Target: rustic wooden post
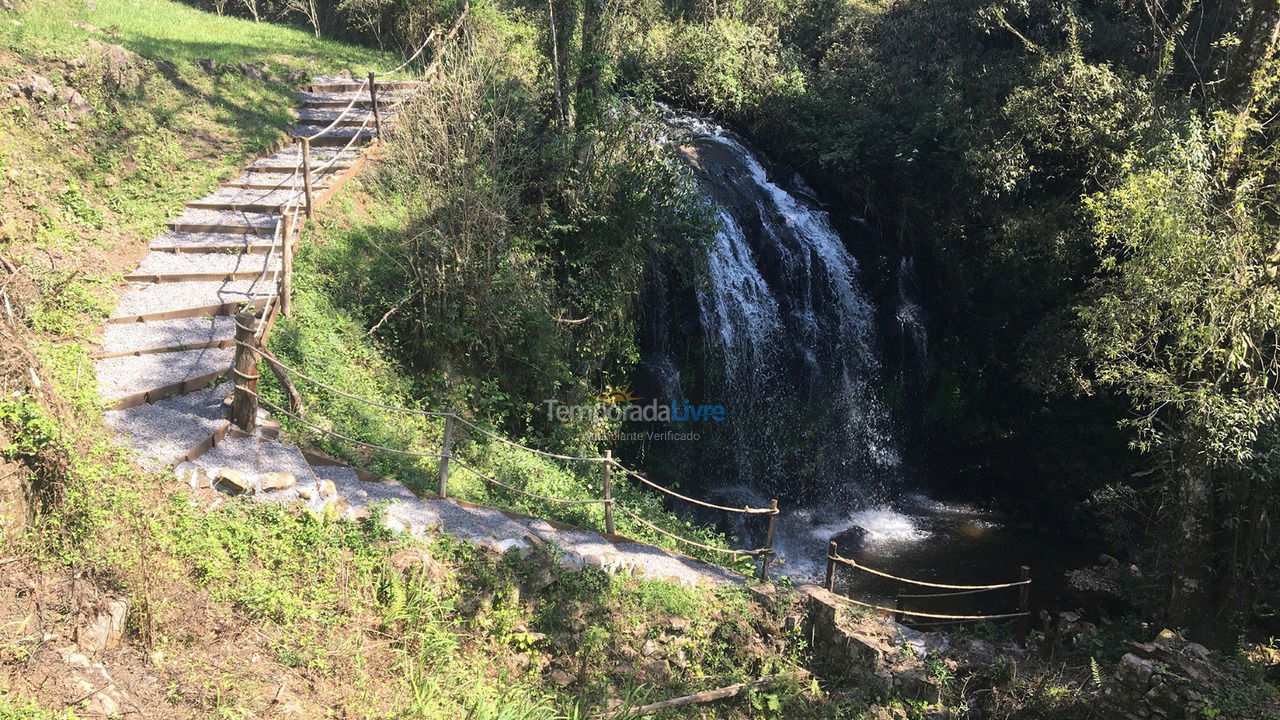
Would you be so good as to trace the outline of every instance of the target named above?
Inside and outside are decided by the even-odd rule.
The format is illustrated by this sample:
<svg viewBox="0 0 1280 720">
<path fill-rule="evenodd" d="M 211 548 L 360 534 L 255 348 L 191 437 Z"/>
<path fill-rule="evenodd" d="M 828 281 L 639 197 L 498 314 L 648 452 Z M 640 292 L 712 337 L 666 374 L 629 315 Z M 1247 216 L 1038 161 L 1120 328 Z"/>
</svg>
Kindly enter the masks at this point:
<svg viewBox="0 0 1280 720">
<path fill-rule="evenodd" d="M 283 232 L 282 263 L 280 281 L 280 312 L 287 317 L 291 315 L 291 295 L 293 264 L 293 245 L 292 241 L 293 229 L 293 217 L 291 212 L 286 211 L 283 216 L 282 225 Z"/>
<path fill-rule="evenodd" d="M 445 420 L 439 464 L 438 495 L 442 498 L 447 498 L 447 484 L 448 468 L 451 455 L 452 439 L 454 428 L 454 416 L 452 412 L 445 416 Z"/>
<path fill-rule="evenodd" d="M 612 464 L 612 450 L 605 450 L 605 460 L 603 470 L 603 477 L 604 507 L 606 532 L 611 535 L 616 534 L 616 530 L 613 512 L 613 504 L 611 474 Z"/>
<path fill-rule="evenodd" d="M 759 579 L 763 582 L 768 581 L 768 572 L 773 554 L 773 547 L 776 528 L 778 502 L 775 498 L 771 500 L 771 513 L 768 520 L 764 550 L 761 561 Z"/>
<path fill-rule="evenodd" d="M 306 208 L 306 214 L 308 219 L 312 218 L 314 213 L 311 165 L 310 138 L 304 137 L 300 139 L 300 150 L 302 157 L 303 174 Z"/>
<path fill-rule="evenodd" d="M 895 607 L 894 620 L 898 623 L 902 623 L 905 617 L 904 608 L 904 601 L 900 591 L 895 597 Z"/>
<path fill-rule="evenodd" d="M 834 592 L 835 581 L 836 563 L 835 557 L 838 556 L 838 546 L 837 542 L 833 540 L 829 544 L 826 569 L 826 574 L 824 586 L 828 591 Z"/>
<path fill-rule="evenodd" d="M 381 138 L 380 114 L 376 86 L 376 73 L 370 72 L 368 78 L 372 109 L 375 124 L 376 134 L 379 139 Z"/>
<path fill-rule="evenodd" d="M 1020 567 L 1020 580 L 1024 583 L 1019 586 L 1018 603 L 1018 612 L 1022 613 L 1026 613 L 1019 621 L 1019 632 L 1024 641 L 1030 631 L 1031 625 L 1031 617 L 1029 613 L 1030 575 L 1030 570 L 1029 566 L 1024 565 Z"/>
<path fill-rule="evenodd" d="M 240 429 L 249 433 L 253 432 L 256 426 L 258 403 L 256 393 L 258 355 L 256 347 L 257 316 L 251 312 L 242 312 L 235 316 L 236 329 L 235 333 L 236 347 L 233 366 L 234 388 L 232 410 L 232 422 Z"/>
</svg>

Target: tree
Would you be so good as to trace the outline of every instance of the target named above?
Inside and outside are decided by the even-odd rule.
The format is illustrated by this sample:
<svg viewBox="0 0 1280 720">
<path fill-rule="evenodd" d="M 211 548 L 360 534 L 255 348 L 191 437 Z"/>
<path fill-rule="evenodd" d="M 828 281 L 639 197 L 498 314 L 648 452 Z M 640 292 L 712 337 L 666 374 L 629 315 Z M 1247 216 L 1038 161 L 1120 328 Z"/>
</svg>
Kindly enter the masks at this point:
<svg viewBox="0 0 1280 720">
<path fill-rule="evenodd" d="M 1276 561 L 1268 552 L 1277 535 L 1269 520 L 1280 508 L 1280 487 L 1275 480 L 1280 463 L 1280 291 L 1276 281 L 1280 253 L 1274 220 L 1256 177 L 1228 185 L 1221 171 L 1233 121 L 1227 116 L 1219 125 L 1194 125 L 1147 160 L 1131 155 L 1128 172 L 1112 189 L 1088 197 L 1084 206 L 1092 219 L 1102 260 L 1095 296 L 1079 309 L 1099 380 L 1128 396 L 1137 415 L 1127 423 L 1137 431 L 1134 447 L 1149 454 L 1164 477 L 1164 564 L 1170 572 L 1170 619 L 1211 639 L 1219 628 L 1230 634 L 1236 614 L 1246 612 Z"/>
</svg>

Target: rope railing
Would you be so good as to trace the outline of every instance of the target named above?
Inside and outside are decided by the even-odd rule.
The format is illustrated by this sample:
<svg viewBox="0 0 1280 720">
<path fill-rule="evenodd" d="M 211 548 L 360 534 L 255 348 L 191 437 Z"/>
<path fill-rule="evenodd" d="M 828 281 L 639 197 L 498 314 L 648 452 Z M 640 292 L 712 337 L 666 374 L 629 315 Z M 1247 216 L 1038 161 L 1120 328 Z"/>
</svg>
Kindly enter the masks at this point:
<svg viewBox="0 0 1280 720">
<path fill-rule="evenodd" d="M 380 77 L 394 74 L 405 68 L 417 58 L 435 38 L 438 33 L 438 30 L 433 29 L 426 39 L 411 56 L 398 66 L 391 70 L 373 73 L 374 75 Z"/>
<path fill-rule="evenodd" d="M 440 476 L 439 495 L 447 498 L 448 463 L 453 462 L 484 481 L 512 492 L 550 503 L 573 505 L 602 505 L 606 510 L 606 533 L 615 534 L 612 514 L 615 509 L 652 531 L 693 547 L 734 557 L 761 557 L 762 577 L 767 577 L 768 564 L 773 552 L 772 544 L 778 511 L 775 500 L 769 509 L 726 507 L 704 502 L 669 490 L 627 469 L 613 460 L 611 452 L 599 457 L 563 455 L 531 448 L 498 435 L 452 412 L 427 411 L 400 407 L 374 401 L 340 390 L 282 362 L 277 358 L 269 358 L 272 367 L 341 396 L 387 410 L 444 419 L 446 423 L 440 453 L 428 453 L 402 450 L 359 440 L 332 429 L 320 426 L 264 398 L 250 386 L 259 376 L 232 368 L 233 374 L 245 381 L 245 388 L 237 381 L 237 402 L 246 397 L 318 433 L 370 450 L 407 456 L 439 459 Z M 765 547 L 749 550 L 717 547 L 686 538 L 657 526 L 616 502 L 612 495 L 611 470 L 615 467 L 632 476 L 642 479 L 645 485 L 700 506 L 770 517 Z M 452 452 L 453 430 L 455 424 L 507 445 L 542 456 L 567 461 L 591 462 L 601 465 L 605 469 L 604 497 L 591 499 L 560 498 L 539 494 L 499 481 L 461 460 Z M 240 361 L 241 356 L 256 356 L 261 342 L 256 332 L 256 318 L 235 318 L 237 365 L 247 367 L 256 360 Z"/>
<path fill-rule="evenodd" d="M 773 553 L 772 547 L 764 547 L 752 550 L 745 550 L 725 548 L 720 548 L 700 543 L 670 532 L 650 523 L 621 505 L 616 505 L 618 510 L 640 524 L 663 535 L 694 547 L 709 551 L 735 556 L 767 556 Z"/>
<path fill-rule="evenodd" d="M 950 621 L 967 621 L 990 620 L 1018 618 L 1028 616 L 1029 612 L 974 615 L 945 614 L 903 610 L 899 608 L 890 608 L 872 603 L 868 603 L 852 598 L 842 596 L 844 600 L 856 605 L 870 609 L 900 615 Z"/>
<path fill-rule="evenodd" d="M 496 433 L 483 428 L 470 421 L 452 413 L 454 419 L 466 427 L 500 443 L 544 457 L 565 461 L 576 462 L 588 462 L 595 463 L 610 462 L 610 459 L 602 456 L 577 456 L 555 453 L 529 447 L 503 437 Z"/>
<path fill-rule="evenodd" d="M 975 592 L 981 592 L 1016 587 L 1030 584 L 1030 579 L 1006 583 L 983 585 L 961 585 L 938 583 L 919 580 L 897 576 L 862 565 L 853 560 L 836 555 L 829 555 L 830 559 L 870 574 L 911 585 L 950 590 L 959 590 Z"/>
<path fill-rule="evenodd" d="M 753 515 L 776 515 L 780 512 L 776 507 L 768 508 L 753 508 L 746 506 L 739 508 L 724 506 L 700 500 L 687 496 L 653 482 L 637 472 L 627 469 L 615 460 L 609 460 L 613 465 L 629 477 L 633 478 L 650 487 L 663 493 L 701 507 L 733 513 Z"/>
<path fill-rule="evenodd" d="M 252 390 L 246 391 L 261 404 L 294 420 L 315 431 L 367 449 L 414 457 L 439 459 L 446 456 L 439 453 L 428 453 L 403 450 L 361 441 L 312 423 L 264 398 Z M 257 379 L 256 375 L 246 379 Z"/>
<path fill-rule="evenodd" d="M 559 504 L 580 505 L 610 504 L 615 502 L 611 499 L 570 499 L 547 496 L 535 493 L 506 484 L 482 473 L 478 470 L 454 457 L 453 461 L 476 476 L 492 484 L 510 491 L 540 500 Z"/>
<path fill-rule="evenodd" d="M 1023 618 L 1022 632 L 1029 630 L 1029 593 L 1031 582 L 1029 566 L 1020 566 L 1021 579 L 1013 582 L 984 584 L 954 584 L 933 582 L 899 576 L 866 566 L 853 559 L 840 556 L 838 543 L 833 540 L 828 545 L 825 587 L 830 592 L 835 591 L 837 565 L 843 565 L 879 577 L 907 585 L 940 589 L 946 592 L 923 594 L 900 594 L 895 595 L 896 607 L 890 608 L 844 596 L 844 599 L 856 605 L 893 614 L 898 623 L 909 617 L 940 621 L 944 623 Z M 1018 611 L 1010 613 L 978 614 L 963 615 L 939 613 L 906 609 L 903 602 L 908 599 L 919 600 L 970 595 L 1014 588 L 1018 590 Z"/>
</svg>

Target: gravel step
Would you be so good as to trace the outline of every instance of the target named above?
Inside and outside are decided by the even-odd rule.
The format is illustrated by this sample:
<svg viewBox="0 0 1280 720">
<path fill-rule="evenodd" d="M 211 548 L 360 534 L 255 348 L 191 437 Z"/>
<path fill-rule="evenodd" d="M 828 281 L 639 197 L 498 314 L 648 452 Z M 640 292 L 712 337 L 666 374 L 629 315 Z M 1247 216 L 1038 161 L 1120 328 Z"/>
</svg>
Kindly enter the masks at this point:
<svg viewBox="0 0 1280 720">
<path fill-rule="evenodd" d="M 185 318 L 105 325 L 102 343 L 102 356 L 160 352 L 215 347 L 230 347 L 234 338 L 234 318 L 225 316 Z"/>
<path fill-rule="evenodd" d="M 296 116 L 300 123 L 320 127 L 327 126 L 337 118 L 337 127 L 344 127 L 359 126 L 367 120 L 371 126 L 374 121 L 374 115 L 371 109 L 357 108 L 353 107 L 344 114 L 342 108 L 303 108 L 297 111 Z M 391 112 L 382 112 L 380 107 L 380 118 L 385 124 L 391 117 Z"/>
<path fill-rule="evenodd" d="M 357 146 L 369 141 L 376 137 L 376 131 L 371 122 L 368 127 L 338 127 L 330 128 L 321 135 L 316 135 L 325 130 L 324 126 L 299 125 L 292 128 L 291 132 L 294 137 L 313 137 L 311 141 L 312 147 L 317 147 L 333 145 L 344 145 L 354 137 Z"/>
<path fill-rule="evenodd" d="M 359 149 L 350 149 L 342 151 L 338 148 L 314 147 L 311 151 L 311 164 L 313 175 L 325 172 L 335 173 L 351 166 L 360 158 Z M 250 172 L 288 173 L 301 172 L 301 150 L 295 145 L 254 161 L 246 169 Z"/>
<path fill-rule="evenodd" d="M 296 446 L 264 439 L 257 435 L 241 435 L 234 432 L 211 450 L 193 462 L 212 476 L 218 469 L 225 468 L 242 473 L 258 492 L 262 492 L 261 475 L 267 473 L 289 473 L 294 475 L 295 482 L 305 487 L 314 486 L 316 479 L 309 465 Z"/>
<path fill-rule="evenodd" d="M 275 283 L 250 280 L 224 281 L 204 281 L 136 284 L 122 293 L 118 305 L 109 322 L 118 323 L 188 317 L 234 314 L 240 306 L 249 303 L 258 308 L 264 307 L 267 299 L 275 294 Z"/>
<path fill-rule="evenodd" d="M 225 252 L 268 253 L 274 245 L 278 247 L 271 236 L 263 236 L 251 234 L 210 233 L 198 232 L 166 232 L 156 237 L 150 244 L 151 250 L 180 253 L 221 253 Z"/>
<path fill-rule="evenodd" d="M 100 359 L 95 364 L 101 394 L 117 409 L 160 400 L 173 395 L 180 395 L 206 387 L 228 373 L 234 354 L 234 348 L 226 347 L 131 355 Z"/>
<path fill-rule="evenodd" d="M 145 465 L 151 469 L 159 469 L 197 457 L 210 447 L 215 440 L 227 431 L 230 423 L 224 419 L 219 393 L 224 392 L 227 385 L 213 387 L 187 396 L 103 413 L 106 424 L 122 436 L 128 444 L 136 450 Z"/>
<path fill-rule="evenodd" d="M 159 251 L 151 251 L 133 272 L 126 276 L 126 280 L 135 281 L 167 282 L 209 280 L 249 280 L 262 277 L 264 282 L 273 281 L 282 264 L 282 258 L 277 254 L 176 253 Z"/>
<path fill-rule="evenodd" d="M 203 198 L 186 203 L 187 208 L 220 209 L 232 209 L 261 212 L 274 212 L 289 204 L 301 205 L 304 201 L 304 192 L 301 186 L 301 173 L 296 181 L 300 185 L 296 190 L 287 186 L 280 189 L 255 189 L 232 187 L 223 187 Z"/>
<path fill-rule="evenodd" d="M 295 178 L 300 178 L 301 174 L 294 174 L 290 172 L 249 172 L 224 184 L 225 188 L 244 188 L 266 190 L 289 188 L 296 182 Z M 313 189 L 326 188 L 332 183 L 335 175 L 328 173 L 316 173 L 312 179 Z"/>
<path fill-rule="evenodd" d="M 272 212 L 260 212 L 187 208 L 180 217 L 168 223 L 169 229 L 179 232 L 211 232 L 216 233 L 272 235 L 280 214 Z"/>
</svg>

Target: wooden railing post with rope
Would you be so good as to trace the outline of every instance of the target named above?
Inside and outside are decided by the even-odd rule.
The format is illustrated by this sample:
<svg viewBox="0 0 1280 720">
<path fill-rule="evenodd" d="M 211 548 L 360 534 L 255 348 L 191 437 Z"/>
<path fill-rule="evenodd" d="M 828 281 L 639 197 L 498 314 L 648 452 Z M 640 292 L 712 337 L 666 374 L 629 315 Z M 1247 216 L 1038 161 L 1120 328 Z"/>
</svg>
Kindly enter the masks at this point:
<svg viewBox="0 0 1280 720">
<path fill-rule="evenodd" d="M 616 528 L 614 520 L 613 511 L 612 479 L 611 475 L 612 467 L 612 450 L 605 450 L 604 456 L 606 460 L 603 464 L 603 481 L 604 509 L 605 516 L 606 532 L 611 535 L 616 534 Z"/>
<path fill-rule="evenodd" d="M 302 156 L 304 190 L 305 194 L 305 210 L 307 218 L 310 219 L 314 216 L 314 208 L 312 184 L 311 156 L 310 145 L 311 138 L 307 137 L 303 137 L 299 139 L 300 145 L 300 152 Z"/>
<path fill-rule="evenodd" d="M 898 623 L 910 618 L 919 618 L 949 622 L 964 622 L 981 620 L 1022 619 L 1024 627 L 1030 616 L 1029 595 L 1031 580 L 1029 566 L 1020 566 L 1020 577 L 1019 581 L 981 585 L 967 585 L 940 583 L 896 576 L 861 564 L 853 559 L 840 556 L 837 542 L 831 541 L 828 547 L 825 588 L 834 593 L 837 563 L 857 570 L 903 584 L 936 589 L 945 591 L 926 594 L 906 594 L 899 591 L 894 596 L 894 607 L 888 607 L 843 596 L 845 600 L 853 604 L 892 615 Z M 909 599 L 923 599 L 968 595 L 1014 588 L 1018 589 L 1017 612 L 961 615 L 937 613 L 908 609 L 905 602 Z"/>
<path fill-rule="evenodd" d="M 452 451 L 454 427 L 454 414 L 451 412 L 445 416 L 438 470 L 438 495 L 442 498 L 447 498 L 447 481 L 449 469 L 449 462 L 452 456 Z"/>
<path fill-rule="evenodd" d="M 242 312 L 235 316 L 235 335 L 236 347 L 232 372 L 234 379 L 234 388 L 232 412 L 232 422 L 241 430 L 247 433 L 252 433 L 256 427 L 258 404 L 256 390 L 258 359 L 258 354 L 255 350 L 258 319 L 253 312 Z"/>
</svg>

